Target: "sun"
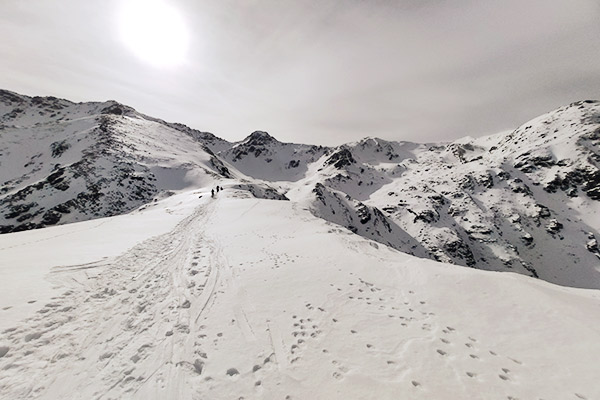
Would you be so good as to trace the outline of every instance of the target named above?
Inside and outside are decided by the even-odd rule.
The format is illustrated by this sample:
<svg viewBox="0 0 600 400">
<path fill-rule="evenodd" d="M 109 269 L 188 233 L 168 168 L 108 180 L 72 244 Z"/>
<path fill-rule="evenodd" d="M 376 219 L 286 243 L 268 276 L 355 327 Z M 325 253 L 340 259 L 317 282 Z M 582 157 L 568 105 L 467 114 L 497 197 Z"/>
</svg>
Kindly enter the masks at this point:
<svg viewBox="0 0 600 400">
<path fill-rule="evenodd" d="M 119 14 L 119 20 L 121 40 L 138 58 L 156 67 L 170 67 L 180 65 L 185 61 L 189 45 L 189 33 L 184 20 L 178 10 L 163 0 L 125 0 L 122 4 Z"/>
</svg>

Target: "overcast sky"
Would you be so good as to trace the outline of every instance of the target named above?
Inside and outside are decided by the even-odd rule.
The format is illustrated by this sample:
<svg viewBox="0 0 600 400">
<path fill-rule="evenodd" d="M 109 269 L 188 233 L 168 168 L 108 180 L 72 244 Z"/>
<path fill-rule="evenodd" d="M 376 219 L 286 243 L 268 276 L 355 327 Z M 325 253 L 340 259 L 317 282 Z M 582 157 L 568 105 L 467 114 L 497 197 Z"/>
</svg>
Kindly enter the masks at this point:
<svg viewBox="0 0 600 400">
<path fill-rule="evenodd" d="M 157 65 L 140 57 L 124 36 L 123 24 L 128 24 L 124 8 L 129 0 L 1 0 L 0 11 L 0 87 L 29 95 L 52 95 L 78 101 L 115 99 L 147 114 L 215 134 L 229 140 L 240 140 L 254 130 L 266 130 L 279 140 L 332 145 L 372 136 L 395 140 L 436 141 L 489 134 L 513 128 L 545 112 L 577 100 L 600 97 L 600 0 L 317 0 L 163 0 L 178 17 L 176 25 L 152 22 L 153 32 L 176 46 L 181 39 L 185 52 L 177 65 Z M 132 21 L 129 25 L 134 31 L 139 21 Z"/>
</svg>

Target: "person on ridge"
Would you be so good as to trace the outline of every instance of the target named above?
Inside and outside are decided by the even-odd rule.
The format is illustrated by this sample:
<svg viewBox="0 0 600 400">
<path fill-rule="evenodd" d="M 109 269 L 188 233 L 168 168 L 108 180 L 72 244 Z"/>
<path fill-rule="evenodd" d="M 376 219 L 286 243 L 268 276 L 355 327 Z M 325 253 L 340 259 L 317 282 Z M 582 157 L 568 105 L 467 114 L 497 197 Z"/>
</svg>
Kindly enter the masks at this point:
<svg viewBox="0 0 600 400">
<path fill-rule="evenodd" d="M 214 198 L 215 193 L 214 189 L 211 189 L 211 197 Z"/>
</svg>

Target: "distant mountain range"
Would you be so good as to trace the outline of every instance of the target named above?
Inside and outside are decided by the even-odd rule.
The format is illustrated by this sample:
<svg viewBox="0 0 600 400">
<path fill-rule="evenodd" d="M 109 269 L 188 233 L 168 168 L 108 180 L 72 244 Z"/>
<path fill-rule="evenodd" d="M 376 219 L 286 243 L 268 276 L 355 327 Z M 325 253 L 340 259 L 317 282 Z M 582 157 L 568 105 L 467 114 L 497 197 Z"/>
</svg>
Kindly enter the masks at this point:
<svg viewBox="0 0 600 400">
<path fill-rule="evenodd" d="M 8 233 L 126 213 L 178 191 L 225 183 L 241 188 L 258 197 L 292 201 L 317 216 L 380 243 L 417 256 L 486 270 L 518 272 L 563 285 L 600 289 L 600 252 L 597 241 L 600 236 L 600 102 L 594 101 L 577 102 L 541 116 L 510 132 L 479 138 L 464 138 L 453 142 L 427 144 L 389 141 L 371 138 L 334 147 L 279 142 L 266 132 L 258 131 L 234 144 L 209 133 L 150 117 L 114 101 L 77 103 L 51 97 L 29 97 L 0 89 L 0 233 Z"/>
</svg>

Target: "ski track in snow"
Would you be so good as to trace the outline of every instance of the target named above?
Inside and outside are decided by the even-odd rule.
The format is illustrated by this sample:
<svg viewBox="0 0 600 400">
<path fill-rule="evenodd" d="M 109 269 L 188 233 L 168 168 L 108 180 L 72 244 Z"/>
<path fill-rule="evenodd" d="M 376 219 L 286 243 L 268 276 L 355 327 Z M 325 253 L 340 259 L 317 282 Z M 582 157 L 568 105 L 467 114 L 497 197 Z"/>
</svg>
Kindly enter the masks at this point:
<svg viewBox="0 0 600 400">
<path fill-rule="evenodd" d="M 371 280 L 372 268 L 343 267 L 324 256 L 321 267 L 300 271 L 304 255 L 285 250 L 285 245 L 294 242 L 293 218 L 289 217 L 289 228 L 275 233 L 257 229 L 229 234 L 230 243 L 236 243 L 236 250 L 223 248 L 223 229 L 208 230 L 220 205 L 218 200 L 199 207 L 170 232 L 145 241 L 115 259 L 54 269 L 51 278 L 65 288 L 65 292 L 46 305 L 35 315 L 1 334 L 0 339 L 9 347 L 0 359 L 0 392 L 3 398 L 18 399 L 229 398 L 242 399 L 261 398 L 304 399 L 312 393 L 320 398 L 347 398 L 356 392 L 356 398 L 396 398 L 403 394 L 416 399 L 431 398 L 432 393 L 442 393 L 446 384 L 455 398 L 475 398 L 473 393 L 485 393 L 485 399 L 526 399 L 541 383 L 527 383 L 527 377 L 540 373 L 518 355 L 503 352 L 483 337 L 473 334 L 468 326 L 454 325 L 447 311 L 436 306 L 410 282 L 394 284 L 383 279 Z M 333 227 L 328 234 L 337 235 L 358 255 L 357 238 Z M 241 250 L 251 235 L 265 247 L 244 257 Z M 312 281 L 302 279 L 316 271 L 324 272 Z M 591 399 L 573 389 L 571 398 Z M 257 204 L 247 204 L 241 215 L 247 215 Z M 294 282 L 292 286 L 280 286 L 283 281 Z"/>
<path fill-rule="evenodd" d="M 196 344 L 191 331 L 197 331 L 197 321 L 214 300 L 220 269 L 215 258 L 218 249 L 201 234 L 211 208 L 200 207 L 195 213 L 178 224 L 172 232 L 147 240 L 113 261 L 55 269 L 52 279 L 61 281 L 68 289 L 22 325 L 8 330 L 3 333 L 12 344 L 13 361 L 3 366 L 5 372 L 0 377 L 0 387 L 4 393 L 11 393 L 13 398 L 32 398 L 37 397 L 68 398 L 74 389 L 69 382 L 77 381 L 84 384 L 90 380 L 101 381 L 101 386 L 108 389 L 103 393 L 85 393 L 85 387 L 76 387 L 87 397 L 118 398 L 120 393 L 135 393 L 144 388 L 152 380 L 161 387 L 167 387 L 174 394 L 184 391 L 185 385 L 177 371 L 182 368 L 196 368 L 184 360 L 185 353 L 193 354 Z M 48 369 L 58 369 L 68 365 L 68 371 L 80 371 L 75 375 L 48 375 Z M 25 373 L 28 378 L 14 385 L 14 377 Z M 71 275 L 72 271 L 84 271 L 83 276 Z M 101 273 L 87 272 L 95 268 L 103 268 Z M 104 349 L 98 357 L 95 352 L 99 349 Z"/>
</svg>

